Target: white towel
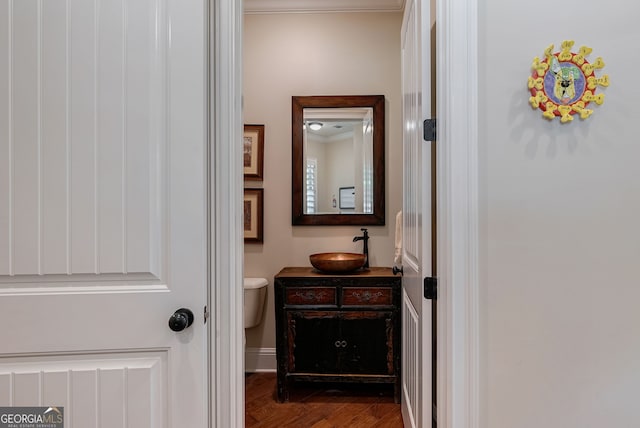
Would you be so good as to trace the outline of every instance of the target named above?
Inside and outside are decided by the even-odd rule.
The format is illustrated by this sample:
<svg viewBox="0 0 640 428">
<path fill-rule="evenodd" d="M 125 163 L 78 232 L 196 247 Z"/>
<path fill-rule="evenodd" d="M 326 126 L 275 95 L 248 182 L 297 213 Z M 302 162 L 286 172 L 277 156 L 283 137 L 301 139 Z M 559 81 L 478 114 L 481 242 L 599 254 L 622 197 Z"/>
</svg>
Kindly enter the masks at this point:
<svg viewBox="0 0 640 428">
<path fill-rule="evenodd" d="M 402 265 L 402 211 L 399 211 L 396 216 L 395 227 L 395 247 L 394 262 L 394 266 L 400 268 Z"/>
</svg>

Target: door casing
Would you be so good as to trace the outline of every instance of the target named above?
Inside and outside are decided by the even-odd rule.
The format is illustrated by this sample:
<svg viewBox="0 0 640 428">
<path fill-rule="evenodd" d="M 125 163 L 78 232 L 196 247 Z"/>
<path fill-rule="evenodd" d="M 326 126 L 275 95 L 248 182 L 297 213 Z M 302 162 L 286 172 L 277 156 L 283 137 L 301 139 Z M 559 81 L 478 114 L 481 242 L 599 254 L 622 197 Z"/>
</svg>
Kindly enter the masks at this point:
<svg viewBox="0 0 640 428">
<path fill-rule="evenodd" d="M 437 319 L 437 419 L 439 427 L 456 428 L 475 428 L 480 426 L 479 382 L 480 378 L 479 295 L 478 162 L 478 9 L 476 0 L 436 0 L 436 110 L 438 117 L 437 156 L 437 270 L 438 274 Z"/>
<path fill-rule="evenodd" d="M 211 114 L 210 121 L 212 180 L 210 200 L 215 207 L 215 213 L 210 220 L 210 241 L 215 250 L 210 261 L 211 271 L 210 309 L 212 325 L 210 329 L 210 387 L 211 405 L 209 421 L 211 427 L 244 427 L 244 362 L 243 339 L 243 229 L 241 208 L 243 191 L 242 148 L 242 40 L 243 2 L 235 0 L 217 0 L 210 2 L 209 30 L 210 73 L 209 100 Z"/>
<path fill-rule="evenodd" d="M 478 9 L 476 0 L 436 0 L 436 109 L 438 113 L 437 190 L 438 243 L 437 252 L 439 280 L 438 319 L 437 419 L 440 427 L 455 428 L 480 427 L 480 375 L 478 221 L 479 210 L 478 193 Z M 243 259 L 238 198 L 242 188 L 241 178 L 234 165 L 240 166 L 240 152 L 233 147 L 239 141 L 242 122 L 241 98 L 242 80 L 242 1 L 218 0 L 211 9 L 211 58 L 212 82 L 210 90 L 212 110 L 212 165 L 217 174 L 232 173 L 224 177 L 229 181 L 217 180 L 215 201 L 224 203 L 211 222 L 212 245 L 223 246 L 221 225 L 228 225 L 231 240 L 226 254 L 219 254 L 211 261 L 212 271 L 211 306 L 212 310 L 211 351 L 212 427 L 244 426 L 244 397 L 242 339 L 242 303 L 241 288 Z"/>
</svg>

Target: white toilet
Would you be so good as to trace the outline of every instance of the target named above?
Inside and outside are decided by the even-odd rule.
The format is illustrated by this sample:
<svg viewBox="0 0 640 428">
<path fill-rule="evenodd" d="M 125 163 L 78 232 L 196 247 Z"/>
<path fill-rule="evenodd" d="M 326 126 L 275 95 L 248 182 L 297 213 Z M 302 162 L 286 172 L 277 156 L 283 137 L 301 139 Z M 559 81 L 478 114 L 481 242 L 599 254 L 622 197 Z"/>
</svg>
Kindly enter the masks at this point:
<svg viewBox="0 0 640 428">
<path fill-rule="evenodd" d="M 258 326 L 262 320 L 264 305 L 266 298 L 268 281 L 264 278 L 256 278 L 244 277 L 244 328 L 246 329 Z"/>
</svg>

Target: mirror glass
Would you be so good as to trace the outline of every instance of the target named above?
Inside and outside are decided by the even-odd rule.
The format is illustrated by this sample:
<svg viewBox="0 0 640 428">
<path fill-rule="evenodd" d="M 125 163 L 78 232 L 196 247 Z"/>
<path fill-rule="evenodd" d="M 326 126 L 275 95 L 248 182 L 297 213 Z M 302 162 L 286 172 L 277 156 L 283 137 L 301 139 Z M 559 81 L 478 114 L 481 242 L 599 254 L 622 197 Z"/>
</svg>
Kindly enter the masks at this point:
<svg viewBox="0 0 640 428">
<path fill-rule="evenodd" d="M 309 96 L 311 97 L 292 97 L 292 141 L 293 167 L 292 220 L 294 225 L 384 225 L 384 96 Z"/>
<path fill-rule="evenodd" d="M 306 171 L 306 184 L 303 188 L 303 214 L 373 214 L 372 166 L 373 140 L 372 108 L 350 108 L 322 109 L 306 108 L 303 112 L 303 160 Z"/>
</svg>

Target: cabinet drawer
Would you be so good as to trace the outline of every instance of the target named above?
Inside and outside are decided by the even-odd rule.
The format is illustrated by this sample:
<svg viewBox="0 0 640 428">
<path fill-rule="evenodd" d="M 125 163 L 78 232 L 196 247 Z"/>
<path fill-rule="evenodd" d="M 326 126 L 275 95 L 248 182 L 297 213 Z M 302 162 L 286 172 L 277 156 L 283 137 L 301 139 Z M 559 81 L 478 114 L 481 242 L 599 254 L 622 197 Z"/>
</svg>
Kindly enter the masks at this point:
<svg viewBox="0 0 640 428">
<path fill-rule="evenodd" d="M 388 287 L 369 287 L 365 288 L 355 287 L 344 287 L 342 294 L 342 306 L 360 306 L 367 305 L 392 306 L 392 288 Z"/>
<path fill-rule="evenodd" d="M 329 287 L 288 287 L 285 292 L 285 304 L 290 305 L 336 305 L 336 289 Z"/>
</svg>

